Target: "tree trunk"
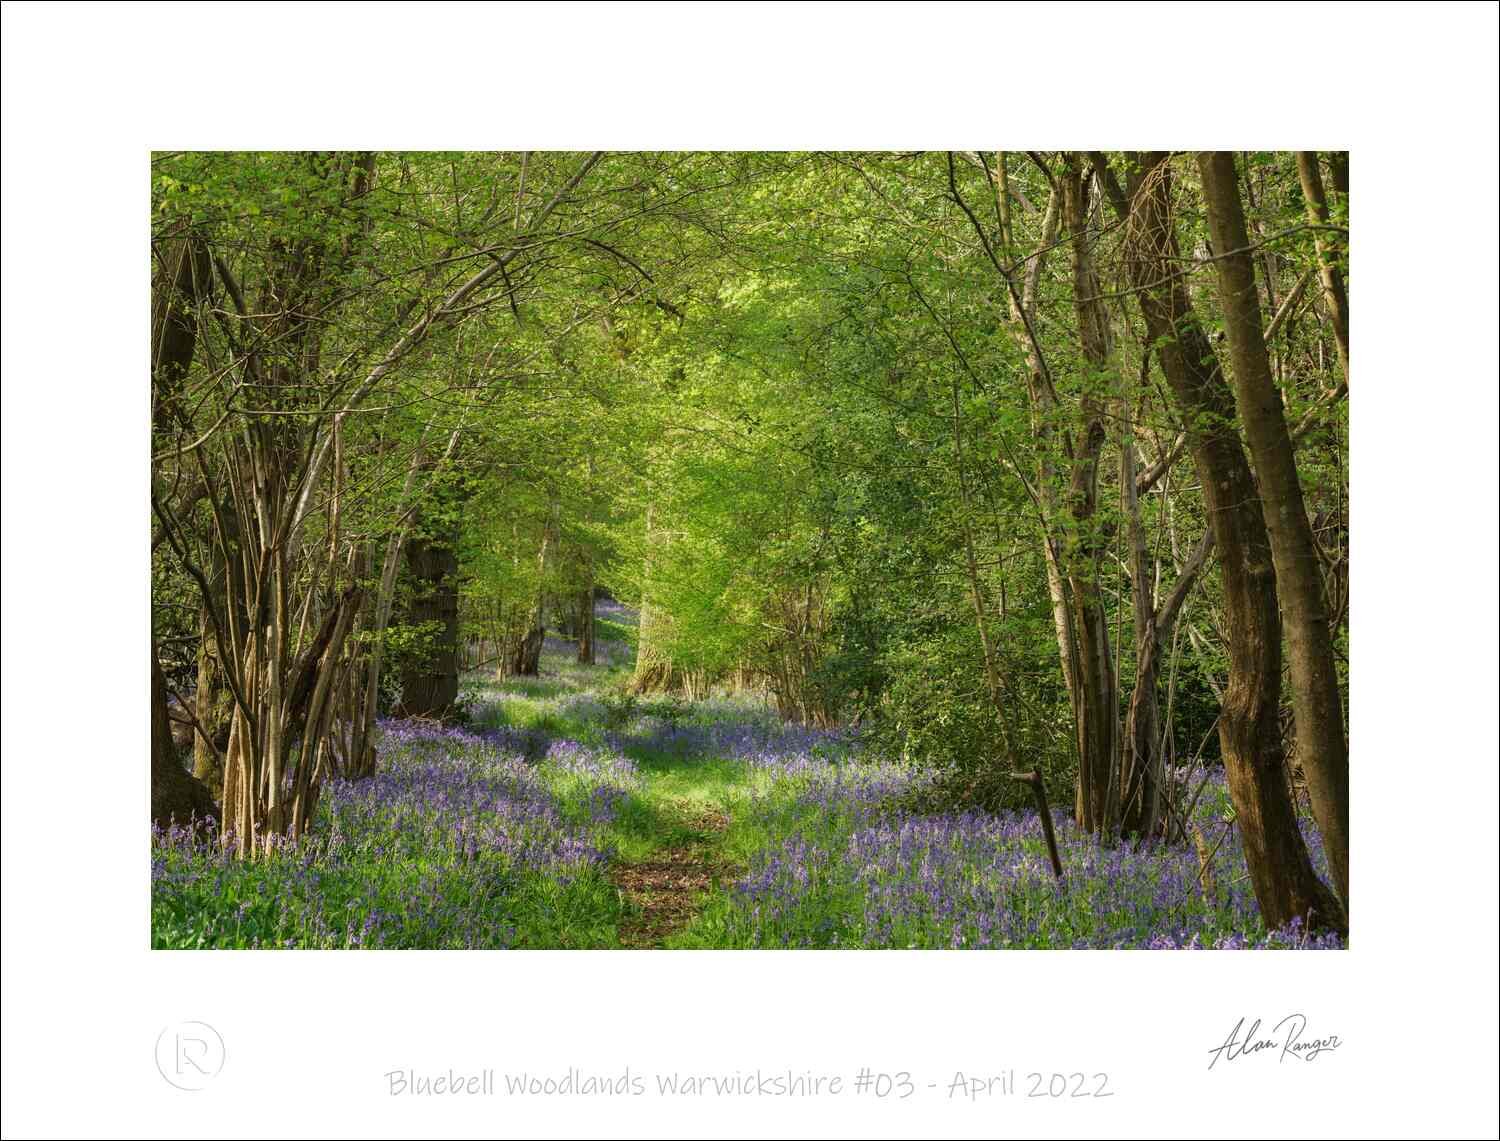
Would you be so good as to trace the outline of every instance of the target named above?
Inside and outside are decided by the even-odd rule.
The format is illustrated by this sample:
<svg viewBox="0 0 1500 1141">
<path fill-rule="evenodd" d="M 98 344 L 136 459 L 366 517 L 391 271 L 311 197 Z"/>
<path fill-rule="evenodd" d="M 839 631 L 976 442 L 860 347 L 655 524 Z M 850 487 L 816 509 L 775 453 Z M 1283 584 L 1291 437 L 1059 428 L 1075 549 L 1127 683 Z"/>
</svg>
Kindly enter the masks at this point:
<svg viewBox="0 0 1500 1141">
<path fill-rule="evenodd" d="M 1079 826 L 1091 832 L 1110 829 L 1118 792 L 1113 780 L 1118 740 L 1117 680 L 1109 646 L 1108 624 L 1099 587 L 1099 565 L 1102 549 L 1096 521 L 1098 465 L 1105 436 L 1102 404 L 1097 395 L 1110 370 L 1110 331 L 1087 232 L 1089 209 L 1088 183 L 1075 156 L 1067 156 L 1067 170 L 1054 182 L 1043 221 L 1041 247 L 1027 264 L 1020 293 L 1008 288 L 1012 331 L 1028 360 L 1027 383 L 1033 430 L 1038 442 L 1037 498 L 1044 525 L 1043 551 L 1059 657 L 1074 719 L 1079 768 L 1074 809 Z M 1034 317 L 1043 261 L 1059 232 L 1060 220 L 1066 224 L 1083 352 L 1090 374 L 1084 378 L 1079 439 L 1071 450 L 1058 444 L 1059 400 L 1035 332 Z M 1005 191 L 997 186 L 1004 243 L 1009 244 L 1008 207 Z M 1065 453 L 1071 465 L 1065 486 L 1057 456 Z M 1003 187 L 1005 159 L 1001 154 L 998 166 Z"/>
<path fill-rule="evenodd" d="M 531 624 L 519 639 L 509 664 L 508 671 L 510 676 L 538 676 L 541 651 L 545 641 L 545 626 Z"/>
<path fill-rule="evenodd" d="M 1054 523 L 1061 516 L 1060 485 L 1056 459 L 1055 426 L 1057 401 L 1038 342 L 1033 335 L 1039 285 L 1047 257 L 1056 240 L 1061 218 L 1061 196 L 1054 186 L 1044 213 L 1039 244 L 1027 261 L 1019 297 L 1007 288 L 1009 329 L 1027 360 L 1026 380 L 1032 430 L 1038 442 L 1037 488 L 1044 525 L 1043 556 L 1060 666 L 1072 709 L 1078 706 L 1078 669 L 1072 605 L 1063 569 L 1060 543 L 1054 536 Z M 1008 257 L 1012 255 L 1009 216 L 1007 158 L 1004 152 L 997 153 L 997 202 L 1002 220 L 1002 238 Z"/>
<path fill-rule="evenodd" d="M 629 686 L 631 692 L 639 694 L 674 691 L 681 688 L 682 676 L 664 647 L 671 618 L 656 604 L 652 594 L 658 544 L 666 542 L 665 538 L 655 527 L 655 506 L 648 504 L 645 515 L 645 554 L 643 564 L 642 594 L 639 617 L 636 663 Z"/>
<path fill-rule="evenodd" d="M 450 537 L 413 539 L 405 545 L 408 566 L 416 580 L 416 590 L 408 615 L 409 622 L 432 631 L 433 641 L 431 651 L 416 661 L 409 662 L 402 674 L 401 714 L 415 717 L 443 717 L 452 712 L 458 696 L 457 638 L 458 632 L 458 559 Z"/>
<path fill-rule="evenodd" d="M 357 708 L 347 733 L 346 775 L 356 779 L 372 776 L 376 770 L 377 754 L 374 742 L 386 636 L 394 607 L 398 572 L 416 506 L 414 499 L 419 474 L 428 466 L 420 446 L 413 454 L 403 485 L 400 501 L 402 508 L 397 524 L 387 537 L 379 581 L 369 619 L 369 643 L 353 664 L 355 680 L 363 673 L 363 680 L 352 683 L 353 692 L 358 695 Z M 444 459 L 451 454 L 459 439 L 456 431 L 450 435 Z M 361 554 L 361 560 L 368 574 L 368 554 Z M 342 464 L 341 456 L 336 462 L 336 467 Z"/>
<path fill-rule="evenodd" d="M 150 647 L 151 773 L 151 816 L 153 824 L 165 828 L 173 824 L 188 825 L 201 821 L 216 822 L 219 814 L 212 795 L 207 787 L 184 769 L 177 756 L 168 716 L 165 680 L 160 667 L 154 638 Z"/>
<path fill-rule="evenodd" d="M 1222 572 L 1229 672 L 1219 722 L 1221 750 L 1253 888 L 1266 926 L 1278 929 L 1299 918 L 1309 928 L 1345 929 L 1345 918 L 1336 896 L 1316 877 L 1285 786 L 1283 750 L 1278 721 L 1281 635 L 1274 568 L 1250 470 L 1234 426 L 1234 406 L 1213 347 L 1196 316 L 1181 277 L 1182 257 L 1171 222 L 1170 168 L 1165 153 L 1147 155 L 1132 175 L 1129 197 L 1115 185 L 1110 195 L 1127 219 L 1126 246 L 1130 274 L 1149 336 L 1189 432 L 1189 444 L 1212 526 Z"/>
<path fill-rule="evenodd" d="M 1064 217 L 1071 256 L 1074 302 L 1087 374 L 1082 378 L 1080 430 L 1072 460 L 1071 477 L 1066 495 L 1069 523 L 1065 533 L 1065 561 L 1074 613 L 1078 669 L 1076 711 L 1079 754 L 1078 825 L 1101 834 L 1112 832 L 1119 791 L 1114 781 L 1119 713 L 1116 676 L 1110 648 L 1109 627 L 1099 580 L 1104 541 L 1097 521 L 1099 461 L 1106 435 L 1102 392 L 1109 390 L 1113 368 L 1110 324 L 1094 262 L 1088 228 L 1090 208 L 1089 179 L 1077 155 L 1068 155 L 1061 179 Z"/>
<path fill-rule="evenodd" d="M 512 675 L 538 676 L 540 656 L 545 640 L 548 617 L 548 597 L 554 553 L 559 537 L 558 503 L 555 496 L 549 505 L 537 558 L 538 576 L 536 589 L 522 634 L 511 661 L 509 671 Z"/>
<path fill-rule="evenodd" d="M 194 703 L 194 714 L 202 730 L 207 732 L 209 739 L 205 740 L 204 733 L 195 730 L 193 740 L 193 775 L 212 789 L 222 785 L 222 755 L 228 744 L 229 727 L 232 699 L 224 681 L 211 621 L 204 607 L 200 615 L 200 635 Z"/>
<path fill-rule="evenodd" d="M 151 381 L 153 430 L 164 435 L 177 428 L 177 400 L 195 355 L 197 336 L 197 306 L 208 295 L 211 266 L 208 248 L 183 225 L 177 235 L 162 243 L 152 280 Z M 181 766 L 172 736 L 166 701 L 166 685 L 153 636 L 150 643 L 151 787 L 151 812 L 153 823 L 166 827 L 175 819 L 180 825 L 196 819 L 217 820 L 218 812 L 210 790 Z"/>
<path fill-rule="evenodd" d="M 1328 229 L 1330 215 L 1320 171 L 1317 152 L 1297 152 L 1296 159 L 1309 223 L 1316 227 L 1314 234 L 1320 277 L 1346 386 L 1349 378 L 1348 303 L 1344 279 L 1336 257 L 1338 245 Z M 1347 193 L 1347 167 L 1342 174 L 1343 193 Z"/>
<path fill-rule="evenodd" d="M 1229 152 L 1203 152 L 1198 156 L 1212 237 L 1218 254 L 1215 260 L 1232 366 L 1236 402 L 1259 480 L 1259 496 L 1269 538 L 1284 619 L 1299 755 L 1336 888 L 1348 905 L 1348 758 L 1342 707 L 1324 599 L 1320 564 L 1306 510 L 1281 396 L 1272 379 L 1261 318 L 1243 213 L 1236 186 L 1234 156 Z"/>
<path fill-rule="evenodd" d="M 581 664 L 595 664 L 595 612 L 594 608 L 595 580 L 595 562 L 592 539 L 586 537 L 578 546 L 583 568 L 583 587 L 578 600 L 578 646 L 577 661 Z M 586 495 L 584 515 L 585 523 L 592 524 L 595 516 L 595 495 L 596 459 L 592 449 L 587 456 L 586 469 Z"/>
<path fill-rule="evenodd" d="M 1154 825 L 1160 777 L 1159 728 L 1160 717 L 1156 690 L 1160 653 L 1155 611 L 1154 582 L 1137 489 L 1137 460 L 1134 437 L 1133 410 L 1128 400 L 1119 402 L 1121 433 L 1119 452 L 1119 475 L 1121 511 L 1127 532 L 1132 603 L 1132 618 L 1136 659 L 1135 678 L 1121 740 L 1121 761 L 1118 780 L 1121 790 L 1121 825 L 1124 832 L 1149 834 Z"/>
<path fill-rule="evenodd" d="M 595 643 L 594 588 L 592 580 L 592 564 L 588 569 L 589 582 L 579 593 L 577 601 L 577 628 L 578 644 L 577 661 L 581 664 L 595 664 Z"/>
</svg>

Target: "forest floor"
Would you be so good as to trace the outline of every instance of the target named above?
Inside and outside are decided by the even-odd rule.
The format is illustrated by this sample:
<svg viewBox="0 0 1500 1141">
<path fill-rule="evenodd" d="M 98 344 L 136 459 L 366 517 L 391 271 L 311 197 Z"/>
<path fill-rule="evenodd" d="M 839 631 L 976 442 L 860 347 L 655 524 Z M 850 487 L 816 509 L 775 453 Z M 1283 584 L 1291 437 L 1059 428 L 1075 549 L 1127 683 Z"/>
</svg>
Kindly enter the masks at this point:
<svg viewBox="0 0 1500 1141">
<path fill-rule="evenodd" d="M 384 721 L 376 777 L 328 786 L 313 832 L 298 845 L 258 861 L 235 860 L 187 831 L 155 836 L 152 856 L 152 942 L 158 947 L 935 948 L 1163 948 L 1333 947 L 1338 941 L 1264 930 L 1251 894 L 1220 774 L 1207 769 L 1194 818 L 1215 846 L 1207 876 L 1190 846 L 1102 847 L 1058 811 L 1055 821 L 1066 874 L 1052 877 L 1036 814 L 934 809 L 921 794 L 931 773 L 869 755 L 850 734 L 785 725 L 764 702 L 745 695 L 694 700 L 630 696 L 625 687 L 633 667 L 634 615 L 609 602 L 599 608 L 599 664 L 578 664 L 575 643 L 549 637 L 538 677 L 467 677 L 464 726 Z M 1323 860 L 1315 829 L 1304 830 L 1316 861 Z"/>
<path fill-rule="evenodd" d="M 476 679 L 471 708 L 478 726 L 543 735 L 549 739 L 613 744 L 634 765 L 636 779 L 624 801 L 617 806 L 607 828 L 612 854 L 606 875 L 620 899 L 617 946 L 630 949 L 661 948 L 695 921 L 709 898 L 745 869 L 725 845 L 736 807 L 743 801 L 747 782 L 743 766 L 709 755 L 688 727 L 696 712 L 691 704 L 673 699 L 639 700 L 623 691 L 633 667 L 636 614 L 616 604 L 604 603 L 600 606 L 597 665 L 579 665 L 573 641 L 549 638 L 538 678 Z M 754 720 L 754 702 L 743 707 Z"/>
<path fill-rule="evenodd" d="M 609 877 L 620 890 L 627 909 L 620 926 L 620 945 L 627 948 L 662 947 L 667 939 L 687 927 L 699 911 L 708 894 L 731 868 L 716 847 L 729 819 L 721 810 L 686 799 L 671 798 L 660 801 L 663 818 L 669 820 L 678 841 L 641 859 L 615 863 Z"/>
</svg>

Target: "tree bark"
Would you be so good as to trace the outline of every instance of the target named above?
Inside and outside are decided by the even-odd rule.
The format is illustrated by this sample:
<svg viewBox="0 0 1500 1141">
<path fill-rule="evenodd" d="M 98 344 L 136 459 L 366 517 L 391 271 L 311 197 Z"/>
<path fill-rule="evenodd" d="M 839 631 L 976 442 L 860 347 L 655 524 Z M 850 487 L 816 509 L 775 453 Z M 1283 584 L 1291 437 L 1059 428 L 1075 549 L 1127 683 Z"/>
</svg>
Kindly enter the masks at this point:
<svg viewBox="0 0 1500 1141">
<path fill-rule="evenodd" d="M 1118 779 L 1121 789 L 1121 825 L 1124 832 L 1149 832 L 1155 822 L 1154 810 L 1159 784 L 1159 706 L 1156 694 L 1159 654 L 1154 595 L 1154 583 L 1137 490 L 1137 459 L 1134 438 L 1133 411 L 1126 401 L 1120 401 L 1121 440 L 1119 450 L 1120 507 L 1127 534 L 1132 604 L 1132 621 L 1136 658 L 1135 676 L 1121 741 L 1121 761 Z"/>
<path fill-rule="evenodd" d="M 152 823 L 161 827 L 218 821 L 218 810 L 209 789 L 184 769 L 178 758 L 172 738 L 166 698 L 166 683 L 160 667 L 154 638 L 150 647 L 150 702 L 151 736 L 150 773 Z"/>
<path fill-rule="evenodd" d="M 193 744 L 193 775 L 211 788 L 219 787 L 222 781 L 222 755 L 227 746 L 232 699 L 224 682 L 211 622 L 205 608 L 200 615 L 200 635 L 194 703 L 194 714 L 202 731 L 195 730 Z"/>
<path fill-rule="evenodd" d="M 540 655 L 544 644 L 548 619 L 548 596 L 555 549 L 559 540 L 559 505 L 555 496 L 549 505 L 537 558 L 538 576 L 536 590 L 528 613 L 524 630 L 509 666 L 510 675 L 537 676 L 539 672 Z"/>
<path fill-rule="evenodd" d="M 1220 745 L 1250 878 L 1265 924 L 1278 929 L 1299 918 L 1308 928 L 1347 929 L 1337 897 L 1316 876 L 1284 784 L 1285 759 L 1279 727 L 1281 636 L 1274 567 L 1250 469 L 1234 425 L 1234 404 L 1214 350 L 1195 313 L 1181 277 L 1182 256 L 1171 221 L 1170 165 L 1164 152 L 1141 158 L 1132 174 L 1128 194 L 1113 184 L 1110 195 L 1126 218 L 1126 248 L 1130 276 L 1150 338 L 1189 433 L 1189 443 L 1218 549 L 1223 585 L 1229 671 L 1219 722 Z M 1105 165 L 1100 178 L 1112 178 Z"/>
<path fill-rule="evenodd" d="M 173 237 L 161 244 L 152 282 L 151 368 L 152 422 L 154 431 L 165 435 L 176 427 L 178 409 L 176 403 L 196 351 L 198 303 L 208 296 L 210 265 L 208 248 L 183 225 Z M 153 635 L 150 644 L 150 772 L 152 821 L 162 827 L 194 820 L 216 820 L 219 814 L 210 790 L 181 766 L 171 734 L 165 684 Z"/>
<path fill-rule="evenodd" d="M 578 642 L 577 661 L 581 664 L 595 664 L 595 644 L 594 587 L 592 579 L 592 563 L 588 568 L 588 584 L 579 592 L 577 600 L 577 630 Z"/>
<path fill-rule="evenodd" d="M 1328 229 L 1330 214 L 1319 167 L 1318 152 L 1297 152 L 1296 159 L 1309 223 L 1316 227 L 1314 234 L 1320 279 L 1333 330 L 1345 384 L 1349 380 L 1348 303 L 1344 279 L 1337 261 L 1338 246 Z M 1347 193 L 1347 171 L 1346 167 L 1343 176 L 1344 193 Z"/>
<path fill-rule="evenodd" d="M 655 506 L 648 503 L 645 514 L 645 552 L 643 564 L 642 594 L 639 617 L 636 663 L 629 686 L 631 692 L 639 694 L 676 691 L 682 688 L 683 676 L 664 647 L 670 618 L 657 604 L 653 596 L 655 572 L 659 545 L 667 542 L 666 538 L 655 526 Z"/>
<path fill-rule="evenodd" d="M 1234 158 L 1230 152 L 1203 152 L 1198 155 L 1212 239 L 1219 254 L 1215 260 L 1231 361 L 1236 402 L 1259 480 L 1259 496 L 1269 537 L 1284 620 L 1297 733 L 1297 749 L 1337 890 L 1348 905 L 1348 757 L 1340 695 L 1317 550 L 1308 518 L 1281 396 L 1271 374 L 1258 301 L 1243 212 L 1236 185 Z"/>
<path fill-rule="evenodd" d="M 1061 178 L 1064 219 L 1071 256 L 1074 304 L 1086 372 L 1081 384 L 1079 438 L 1075 443 L 1066 501 L 1069 517 L 1064 536 L 1065 562 L 1073 607 L 1078 666 L 1076 715 L 1080 764 L 1077 802 L 1079 827 L 1105 834 L 1113 830 L 1119 791 L 1114 780 L 1119 721 L 1117 680 L 1110 648 L 1109 625 L 1099 581 L 1104 542 L 1097 519 L 1099 462 L 1106 436 L 1102 393 L 1110 389 L 1113 358 L 1110 324 L 1094 262 L 1088 228 L 1090 209 L 1089 176 L 1077 155 L 1068 154 Z"/>
<path fill-rule="evenodd" d="M 451 535 L 440 538 L 413 539 L 406 544 L 407 563 L 416 581 L 416 591 L 408 613 L 408 621 L 433 632 L 433 644 L 430 652 L 407 664 L 402 673 L 401 714 L 414 717 L 443 717 L 452 712 L 458 693 L 458 560 Z"/>
</svg>

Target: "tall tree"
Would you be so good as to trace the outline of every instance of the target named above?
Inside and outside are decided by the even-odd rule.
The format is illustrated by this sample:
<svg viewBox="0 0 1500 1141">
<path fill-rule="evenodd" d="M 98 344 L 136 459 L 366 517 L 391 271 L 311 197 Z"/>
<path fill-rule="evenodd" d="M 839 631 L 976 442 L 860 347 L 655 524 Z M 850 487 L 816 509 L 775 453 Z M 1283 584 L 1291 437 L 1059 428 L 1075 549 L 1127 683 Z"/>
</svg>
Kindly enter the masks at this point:
<svg viewBox="0 0 1500 1141">
<path fill-rule="evenodd" d="M 1095 165 L 1127 227 L 1127 267 L 1147 331 L 1188 430 L 1190 447 L 1212 525 L 1223 582 L 1229 674 L 1219 718 L 1220 744 L 1252 885 L 1266 924 L 1279 927 L 1298 919 L 1313 927 L 1342 927 L 1345 921 L 1337 899 L 1316 875 L 1298 826 L 1285 779 L 1285 756 L 1279 721 L 1281 681 L 1281 626 L 1270 546 L 1249 465 L 1235 427 L 1234 402 L 1214 349 L 1196 313 L 1183 278 L 1183 261 L 1173 221 L 1170 155 L 1158 152 L 1134 157 L 1126 190 L 1118 186 L 1106 162 Z"/>
<path fill-rule="evenodd" d="M 1078 429 L 1072 444 L 1072 470 L 1065 496 L 1069 517 L 1066 532 L 1066 564 L 1073 607 L 1076 643 L 1079 737 L 1079 822 L 1085 829 L 1109 834 L 1114 828 L 1121 791 L 1116 780 L 1119 719 L 1117 677 L 1111 654 L 1108 618 L 1100 585 L 1101 566 L 1106 540 L 1097 515 L 1100 459 L 1107 436 L 1105 424 L 1106 395 L 1116 387 L 1113 339 L 1103 288 L 1096 269 L 1090 223 L 1092 175 L 1077 152 L 1066 153 L 1060 175 L 1065 233 L 1071 256 L 1073 299 L 1082 357 Z"/>
<path fill-rule="evenodd" d="M 1201 152 L 1198 156 L 1229 350 L 1236 403 L 1258 477 L 1259 499 L 1269 536 L 1284 620 L 1297 733 L 1298 756 L 1306 773 L 1313 813 L 1322 833 L 1335 885 L 1347 903 L 1349 804 L 1347 744 L 1318 554 L 1304 502 L 1291 435 L 1285 419 L 1283 400 L 1271 373 L 1248 238 L 1232 152 Z"/>
<path fill-rule="evenodd" d="M 151 376 L 153 443 L 168 444 L 180 431 L 185 420 L 183 388 L 196 351 L 200 307 L 209 295 L 212 270 L 206 243 L 184 220 L 175 221 L 168 227 L 164 239 L 153 243 L 151 339 Z M 181 766 L 168 722 L 167 689 L 153 629 L 150 648 L 150 757 L 151 811 L 153 821 L 164 826 L 175 820 L 183 824 L 194 818 L 218 818 L 212 792 Z M 195 502 L 201 492 L 196 482 L 190 491 L 182 489 L 180 476 L 170 488 L 163 477 L 153 489 L 153 498 L 175 498 L 182 503 Z"/>
</svg>

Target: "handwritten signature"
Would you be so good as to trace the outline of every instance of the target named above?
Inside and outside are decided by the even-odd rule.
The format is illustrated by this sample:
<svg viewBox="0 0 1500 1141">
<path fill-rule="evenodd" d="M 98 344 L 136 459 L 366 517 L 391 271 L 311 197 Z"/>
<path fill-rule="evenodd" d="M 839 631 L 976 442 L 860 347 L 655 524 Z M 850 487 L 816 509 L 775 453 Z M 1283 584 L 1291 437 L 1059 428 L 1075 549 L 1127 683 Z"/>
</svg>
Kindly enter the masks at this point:
<svg viewBox="0 0 1500 1141">
<path fill-rule="evenodd" d="M 1261 1035 L 1261 1021 L 1258 1017 L 1246 1028 L 1246 1019 L 1242 1017 L 1234 1026 L 1223 1044 L 1211 1049 L 1210 1071 L 1220 1060 L 1231 1061 L 1254 1054 L 1272 1053 L 1282 1062 L 1289 1060 L 1310 1061 L 1323 1053 L 1336 1050 L 1343 1043 L 1336 1033 L 1311 1038 L 1307 1033 L 1307 1017 L 1300 1013 L 1285 1015 L 1265 1036 Z"/>
</svg>

